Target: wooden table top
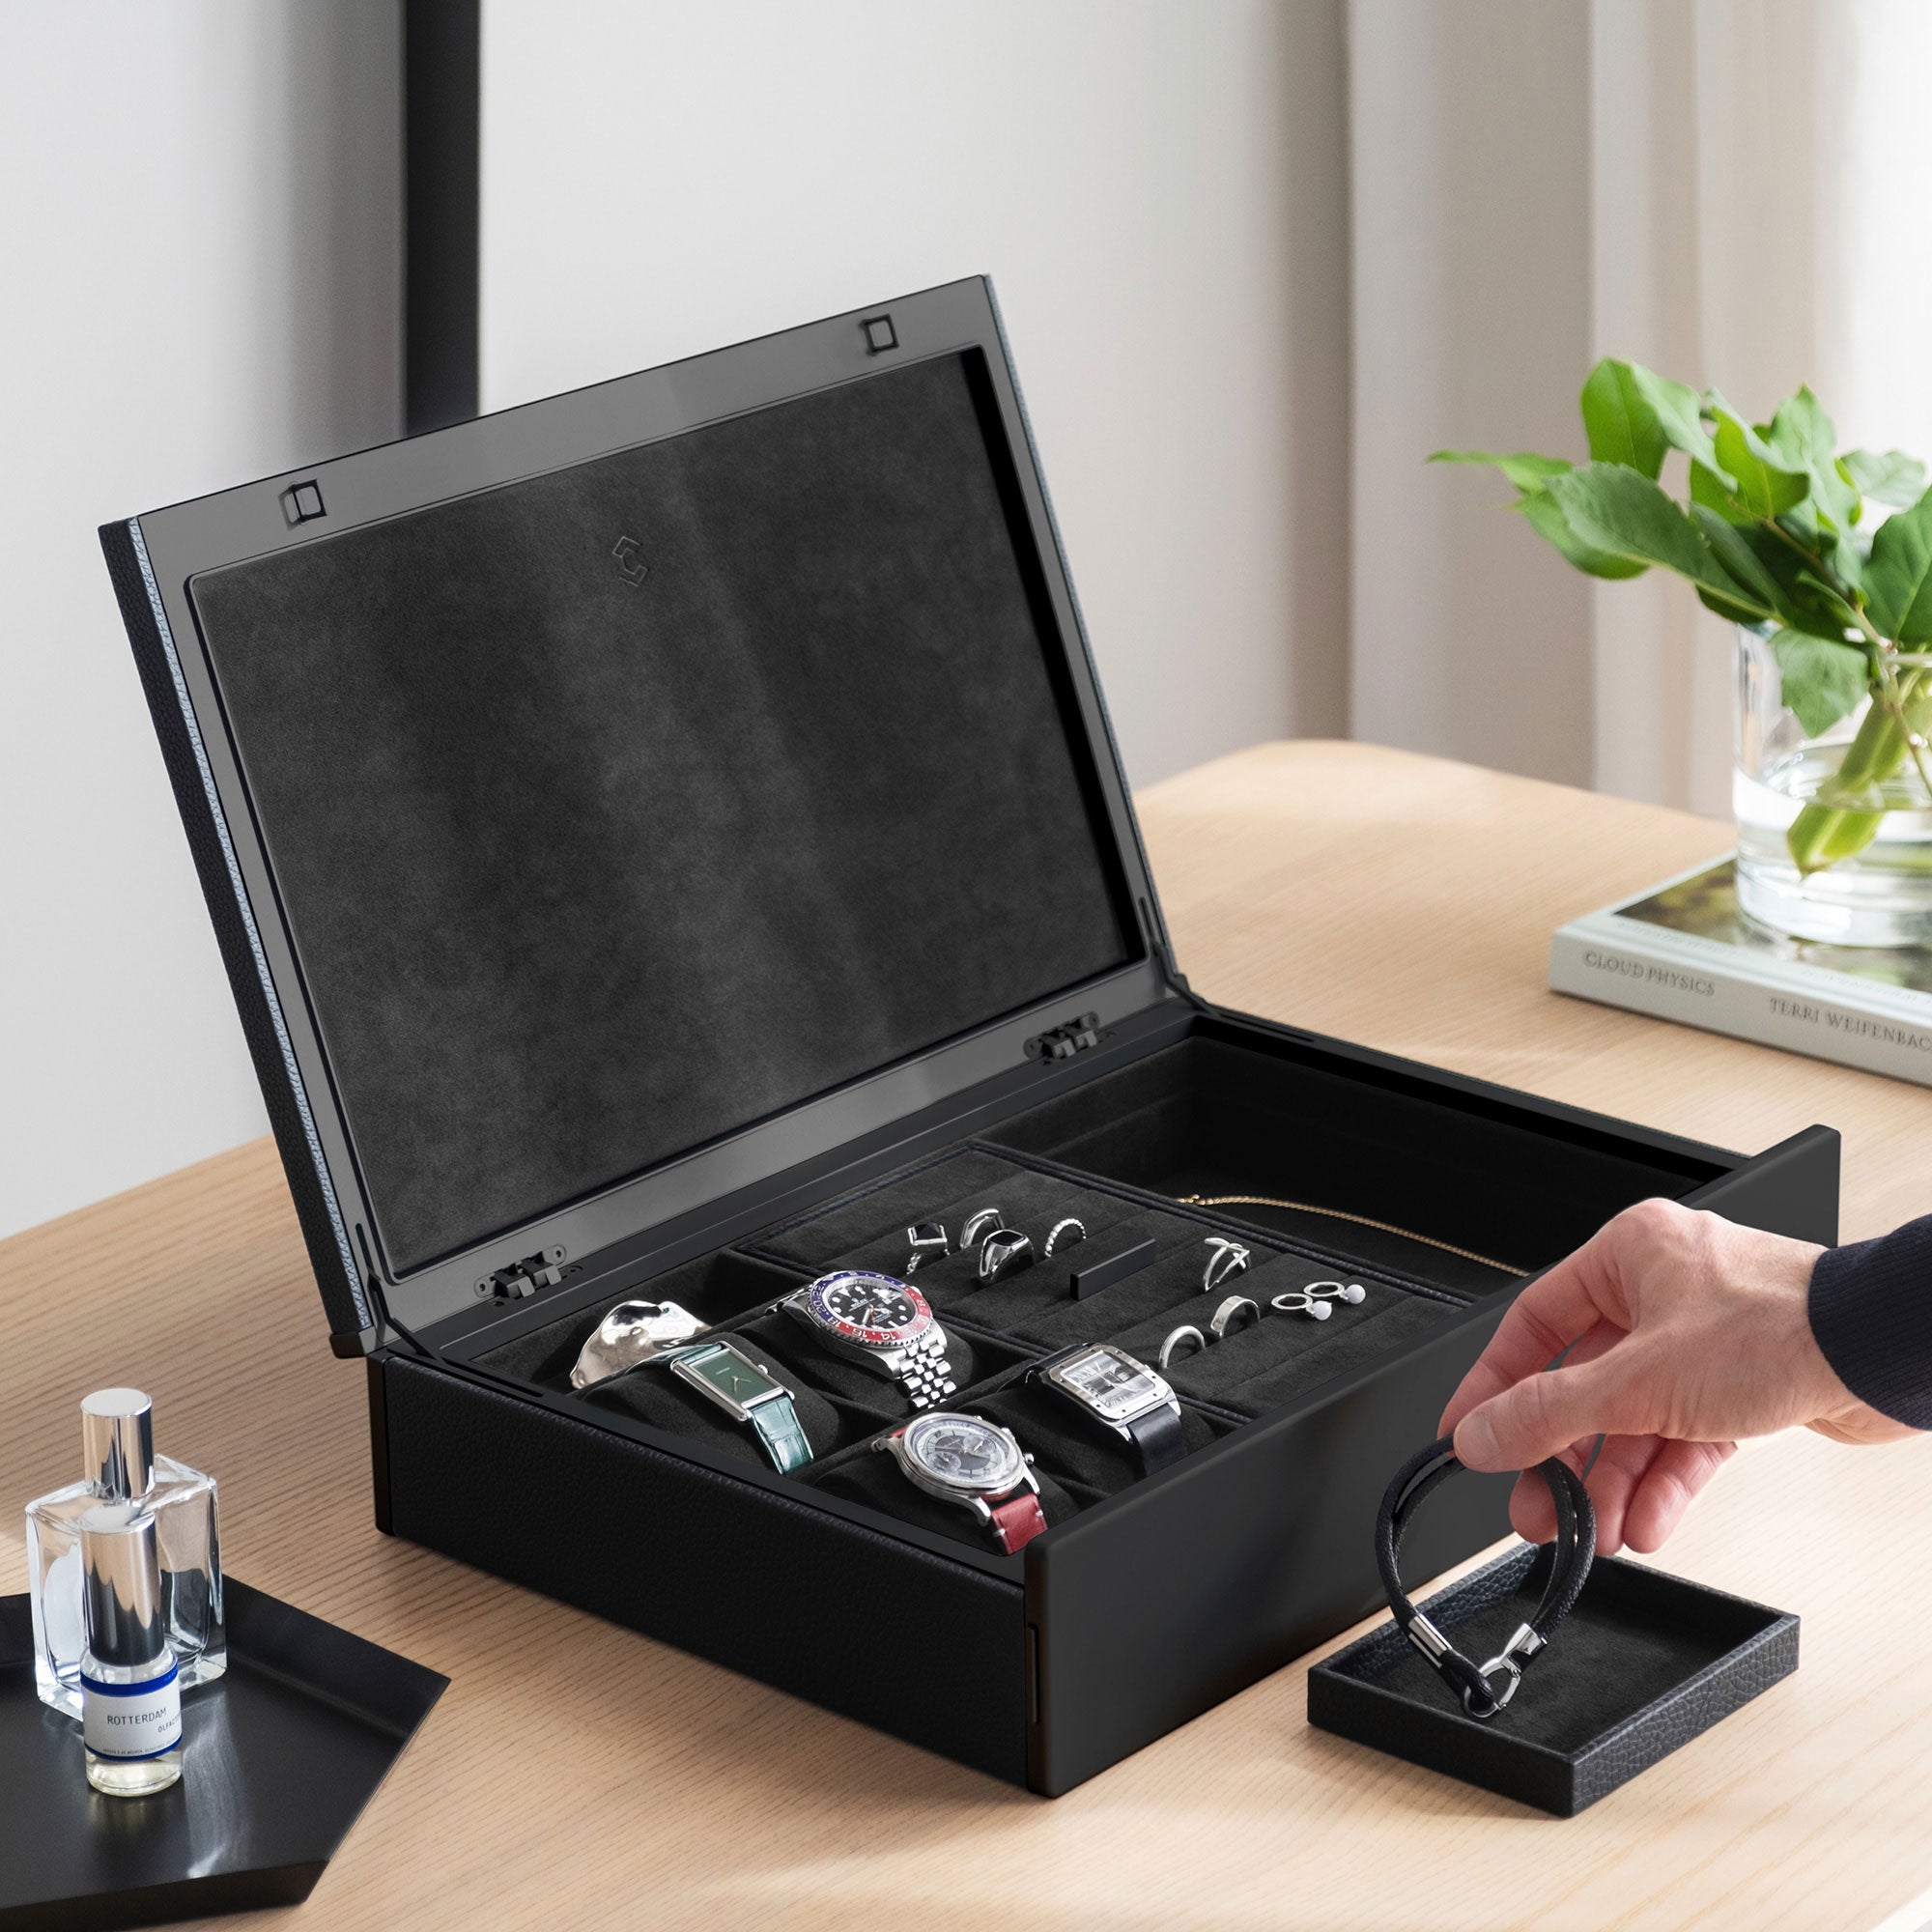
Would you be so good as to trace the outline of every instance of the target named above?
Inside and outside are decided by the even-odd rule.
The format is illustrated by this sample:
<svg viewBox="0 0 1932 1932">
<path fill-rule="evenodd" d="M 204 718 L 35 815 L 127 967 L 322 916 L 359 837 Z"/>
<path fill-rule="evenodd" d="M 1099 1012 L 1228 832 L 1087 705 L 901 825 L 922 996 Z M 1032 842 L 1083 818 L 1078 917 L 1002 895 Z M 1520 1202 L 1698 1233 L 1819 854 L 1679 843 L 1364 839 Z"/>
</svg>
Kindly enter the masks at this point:
<svg viewBox="0 0 1932 1932">
<path fill-rule="evenodd" d="M 333 1359 L 277 1160 L 263 1141 L 0 1243 L 0 1495 L 19 1503 L 72 1475 L 82 1393 L 133 1378 L 155 1395 L 159 1446 L 221 1477 L 225 1555 L 233 1574 L 450 1675 L 453 1684 L 294 1922 L 318 1928 L 589 1926 L 900 1928 L 1406 1928 L 1871 1927 L 1932 1885 L 1932 1650 L 1919 1628 L 1932 1582 L 1921 1495 L 1931 1467 L 1918 1444 L 1853 1452 L 1800 1435 L 1740 1456 L 1659 1559 L 1664 1566 L 1804 1616 L 1801 1672 L 1580 1818 L 1560 1822 L 1308 1729 L 1302 1666 L 1288 1667 L 1062 1800 L 1039 1800 L 373 1530 L 361 1367 Z M 1543 981 L 1555 924 L 1724 849 L 1725 827 L 1679 814 L 1364 746 L 1308 743 L 1263 746 L 1155 785 L 1139 803 L 1182 967 L 1211 1000 L 1733 1148 L 1755 1151 L 1816 1120 L 1845 1131 L 1844 1236 L 1866 1236 L 1932 1206 L 1932 1092 L 1549 995 Z M 17 1515 L 0 1518 L 0 1591 L 25 1588 Z"/>
</svg>

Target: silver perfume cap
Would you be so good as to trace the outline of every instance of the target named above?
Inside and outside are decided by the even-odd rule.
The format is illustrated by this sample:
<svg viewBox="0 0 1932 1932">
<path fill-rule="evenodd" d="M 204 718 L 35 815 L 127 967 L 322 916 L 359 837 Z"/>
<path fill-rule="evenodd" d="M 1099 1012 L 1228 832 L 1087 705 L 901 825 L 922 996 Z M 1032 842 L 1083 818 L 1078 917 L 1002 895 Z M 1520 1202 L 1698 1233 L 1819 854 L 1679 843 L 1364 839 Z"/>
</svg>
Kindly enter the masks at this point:
<svg viewBox="0 0 1932 1932">
<path fill-rule="evenodd" d="M 83 1572 L 83 1605 L 88 1652 L 102 1664 L 136 1668 L 155 1662 L 165 1650 L 156 1518 L 134 1502 L 99 1503 L 82 1515 L 77 1524 Z"/>
<path fill-rule="evenodd" d="M 85 1477 L 105 1498 L 126 1499 L 144 1496 L 152 1485 L 154 1453 L 152 1405 L 146 1393 L 126 1387 L 99 1390 L 86 1397 L 81 1405 Z"/>
</svg>

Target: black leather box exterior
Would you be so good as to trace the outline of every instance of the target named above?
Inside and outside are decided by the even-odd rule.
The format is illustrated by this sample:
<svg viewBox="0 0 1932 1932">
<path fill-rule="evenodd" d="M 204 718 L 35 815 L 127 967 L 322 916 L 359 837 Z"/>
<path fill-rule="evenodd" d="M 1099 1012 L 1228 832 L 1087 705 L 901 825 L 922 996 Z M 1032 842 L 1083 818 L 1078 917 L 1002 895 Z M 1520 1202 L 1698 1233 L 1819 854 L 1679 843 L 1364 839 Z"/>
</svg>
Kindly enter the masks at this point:
<svg viewBox="0 0 1932 1932">
<path fill-rule="evenodd" d="M 1311 1669 L 1308 1721 L 1325 1730 L 1559 1816 L 1574 1816 L 1701 1735 L 1798 1668 L 1800 1619 L 1618 1558 L 1600 1558 L 1574 1611 L 1525 1674 L 1516 1698 L 1492 1720 L 1470 1718 L 1392 1620 Z M 1489 1624 L 1499 1646 L 1542 1587 L 1549 1553 L 1522 1546 L 1428 1600 L 1425 1611 L 1458 1647 L 1481 1657 Z M 1558 1658 L 1570 1662 L 1569 1681 L 1552 1682 Z"/>
<path fill-rule="evenodd" d="M 367 1363 L 378 1524 L 1042 1794 L 1062 1793 L 1362 1617 L 1378 1600 L 1369 1531 L 1382 1480 L 1434 1424 L 1522 1282 L 1625 1205 L 1656 1193 L 1815 1242 L 1835 1239 L 1838 1137 L 1819 1126 L 1753 1157 L 1701 1146 L 1203 1003 L 1175 964 L 989 289 L 975 279 L 107 526 L 100 537 L 318 1280 L 334 1351 Z M 791 1360 L 830 1432 L 807 1468 L 781 1478 L 724 1425 L 573 1391 L 568 1363 L 604 1311 L 632 1294 L 685 1298 L 713 1326 L 780 1324 L 774 1299 L 828 1266 L 905 1266 L 899 1235 L 948 1171 L 1001 1179 L 977 1205 L 1031 1209 L 1036 1236 L 1073 1202 L 1124 1244 L 1157 1232 L 1159 1264 L 1100 1293 L 996 1321 L 942 1310 L 978 1379 L 957 1400 L 1024 1405 L 1026 1375 L 1061 1339 L 1116 1340 L 1151 1357 L 1169 1320 L 1198 1320 L 1202 1239 L 1229 1231 L 1256 1250 L 1253 1291 L 1355 1273 L 1371 1290 L 1326 1321 L 1272 1317 L 1176 1368 L 1191 1453 L 1146 1480 L 1067 1469 L 1049 1528 L 1012 1555 L 882 1481 L 887 1382 L 834 1387 L 843 1363 Z M 1420 1525 L 1412 1562 L 1432 1575 L 1504 1534 L 1506 1483 L 1470 1478 Z M 854 1623 L 903 1632 L 908 1670 L 846 1640 Z M 1320 1205 L 1315 1214 L 1200 1204 L 1285 1191 Z M 816 1256 L 794 1236 L 815 1216 L 846 1233 Z"/>
<path fill-rule="evenodd" d="M 1475 1303 L 1429 1340 L 1318 1390 L 1310 1401 L 1254 1422 L 1003 1558 L 939 1543 L 826 1497 L 813 1506 L 778 1479 L 707 1466 L 678 1445 L 622 1418 L 590 1428 L 562 1397 L 502 1389 L 462 1363 L 385 1347 L 369 1363 L 377 1517 L 383 1528 L 575 1604 L 1016 1784 L 1058 1796 L 1357 1621 L 1381 1602 L 1370 1533 L 1386 1474 L 1429 1430 L 1513 1298 L 1507 1290 Z M 1690 1203 L 1797 1236 L 1830 1239 L 1835 1216 L 1837 1137 L 1811 1129 L 1688 1196 Z M 1410 1535 L 1407 1555 L 1417 1577 L 1435 1575 L 1507 1534 L 1508 1478 L 1467 1476 L 1446 1489 Z M 857 1605 L 919 1634 L 921 1653 L 934 1662 L 914 1695 L 813 1634 L 838 1629 Z M 1544 1785 L 1559 1804 L 1615 1759 Z"/>
</svg>

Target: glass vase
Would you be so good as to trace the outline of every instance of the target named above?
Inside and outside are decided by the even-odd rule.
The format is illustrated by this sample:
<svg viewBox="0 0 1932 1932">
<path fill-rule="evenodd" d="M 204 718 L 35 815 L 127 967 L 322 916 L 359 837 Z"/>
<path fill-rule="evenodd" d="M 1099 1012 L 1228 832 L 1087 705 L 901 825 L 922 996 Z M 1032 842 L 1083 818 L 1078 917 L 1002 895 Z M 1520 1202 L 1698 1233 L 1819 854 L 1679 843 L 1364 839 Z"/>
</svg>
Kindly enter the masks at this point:
<svg viewBox="0 0 1932 1932">
<path fill-rule="evenodd" d="M 1909 733 L 1884 716 L 1870 719 L 1870 697 L 1823 733 L 1807 734 L 1783 699 L 1780 670 L 1766 633 L 1739 626 L 1736 646 L 1736 723 L 1733 795 L 1738 838 L 1737 894 L 1740 908 L 1757 923 L 1791 937 L 1844 946 L 1895 947 L 1932 945 L 1932 801 L 1921 766 L 1932 769 L 1923 739 L 1932 733 L 1932 673 L 1920 673 L 1903 686 Z"/>
</svg>

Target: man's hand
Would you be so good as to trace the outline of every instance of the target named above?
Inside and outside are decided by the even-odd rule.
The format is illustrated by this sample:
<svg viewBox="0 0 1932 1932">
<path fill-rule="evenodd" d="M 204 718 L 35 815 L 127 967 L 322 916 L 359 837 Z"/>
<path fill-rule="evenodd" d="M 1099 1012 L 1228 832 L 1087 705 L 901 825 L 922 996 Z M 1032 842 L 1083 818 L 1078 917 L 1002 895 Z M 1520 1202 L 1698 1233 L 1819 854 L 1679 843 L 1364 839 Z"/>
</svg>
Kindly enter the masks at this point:
<svg viewBox="0 0 1932 1932">
<path fill-rule="evenodd" d="M 1607 1437 L 1587 1482 L 1598 1515 L 1598 1548 L 1654 1550 L 1666 1539 L 1692 1498 L 1735 1451 L 1737 1439 L 1804 1424 L 1845 1442 L 1876 1442 L 1914 1433 L 1857 1400 L 1836 1377 L 1813 1339 L 1806 1311 L 1810 1276 L 1822 1249 L 1651 1199 L 1621 1212 L 1583 1246 L 1523 1291 L 1444 1410 L 1439 1433 L 1454 1434 L 1458 1458 L 1474 1470 L 1527 1470 L 1556 1453 L 1580 1471 L 1599 1434 Z M 1526 1474 L 1512 1497 L 1512 1522 L 1524 1538 L 1544 1542 L 1555 1533 L 1553 1509 L 1545 1484 Z M 1567 1349 L 1562 1367 L 1543 1373 Z"/>
</svg>

